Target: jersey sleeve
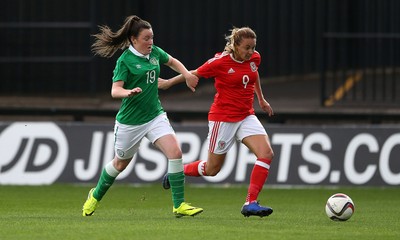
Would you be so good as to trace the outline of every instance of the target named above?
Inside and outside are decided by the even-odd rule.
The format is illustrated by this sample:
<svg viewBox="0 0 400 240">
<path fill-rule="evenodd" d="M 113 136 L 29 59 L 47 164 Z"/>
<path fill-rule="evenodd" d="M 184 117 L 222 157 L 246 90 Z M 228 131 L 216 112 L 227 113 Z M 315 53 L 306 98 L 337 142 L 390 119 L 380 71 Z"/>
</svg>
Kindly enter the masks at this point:
<svg viewBox="0 0 400 240">
<path fill-rule="evenodd" d="M 261 55 L 256 51 L 254 55 L 254 61 L 257 67 L 258 68 L 261 63 Z"/>
<path fill-rule="evenodd" d="M 128 68 L 122 59 L 120 59 L 122 58 L 118 59 L 113 73 L 113 79 L 112 77 L 113 82 L 121 81 L 121 80 L 125 82 L 127 79 L 129 71 Z"/>
<path fill-rule="evenodd" d="M 198 68 L 197 67 L 197 72 L 201 77 L 206 78 L 210 78 L 215 77 L 215 76 L 216 58 L 212 58 L 210 59 Z"/>
<path fill-rule="evenodd" d="M 163 64 L 167 63 L 169 61 L 169 57 L 168 53 L 167 53 L 162 49 L 161 48 L 154 45 L 153 46 L 153 51 L 157 51 L 158 53 L 159 59 L 159 63 L 160 65 Z"/>
</svg>

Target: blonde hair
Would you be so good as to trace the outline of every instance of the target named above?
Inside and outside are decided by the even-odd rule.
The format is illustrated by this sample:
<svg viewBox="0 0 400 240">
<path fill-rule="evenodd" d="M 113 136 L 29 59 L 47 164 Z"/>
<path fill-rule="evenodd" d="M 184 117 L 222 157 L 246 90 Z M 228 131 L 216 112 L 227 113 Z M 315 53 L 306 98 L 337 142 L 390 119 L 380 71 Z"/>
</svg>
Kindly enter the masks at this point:
<svg viewBox="0 0 400 240">
<path fill-rule="evenodd" d="M 231 53 L 234 53 L 235 51 L 235 46 L 236 46 L 240 45 L 241 41 L 246 38 L 250 38 L 254 39 L 258 37 L 256 36 L 255 32 L 252 29 L 248 27 L 244 27 L 240 28 L 235 27 L 229 31 L 231 31 L 231 34 L 227 36 L 225 36 L 225 40 L 227 41 L 224 51 Z"/>
<path fill-rule="evenodd" d="M 146 21 L 135 15 L 133 15 L 126 18 L 122 27 L 118 31 L 114 32 L 107 26 L 99 26 L 100 32 L 97 34 L 91 35 L 95 38 L 95 42 L 92 45 L 92 52 L 96 55 L 109 58 L 113 56 L 118 49 L 126 49 L 131 44 L 132 44 L 130 39 L 132 36 L 137 38 L 142 29 L 150 29 L 152 28 L 150 23 Z"/>
</svg>

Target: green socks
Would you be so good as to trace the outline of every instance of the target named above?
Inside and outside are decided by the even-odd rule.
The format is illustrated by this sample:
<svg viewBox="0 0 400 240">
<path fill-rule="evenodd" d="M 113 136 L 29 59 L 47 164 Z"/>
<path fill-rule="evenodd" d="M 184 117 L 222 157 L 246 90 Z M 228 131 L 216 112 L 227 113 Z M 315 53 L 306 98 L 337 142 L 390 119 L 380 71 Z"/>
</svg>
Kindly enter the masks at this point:
<svg viewBox="0 0 400 240">
<path fill-rule="evenodd" d="M 111 160 L 111 162 L 107 164 L 104 168 L 102 172 L 99 180 L 94 192 L 93 191 L 93 196 L 96 200 L 100 201 L 114 182 L 119 173 L 114 167 Z"/>
<path fill-rule="evenodd" d="M 183 168 L 182 159 L 169 159 L 168 164 L 168 176 L 171 188 L 172 194 L 172 199 L 174 208 L 178 208 L 184 200 L 184 188 L 185 176 L 183 172 Z M 114 182 L 116 178 L 120 172 L 116 170 L 111 162 L 104 167 L 102 172 L 94 192 L 93 191 L 93 196 L 96 200 L 100 201 Z"/>
<path fill-rule="evenodd" d="M 168 178 L 170 183 L 172 194 L 172 200 L 175 208 L 178 208 L 183 201 L 184 203 L 184 180 L 185 176 L 184 176 L 183 172 L 179 172 L 181 173 L 170 173 L 168 174 Z"/>
<path fill-rule="evenodd" d="M 172 194 L 172 199 L 174 207 L 174 208 L 178 208 L 183 201 L 184 203 L 184 188 L 185 176 L 183 172 L 183 168 L 182 159 L 169 159 L 168 166 L 168 178 L 170 183 Z"/>
</svg>

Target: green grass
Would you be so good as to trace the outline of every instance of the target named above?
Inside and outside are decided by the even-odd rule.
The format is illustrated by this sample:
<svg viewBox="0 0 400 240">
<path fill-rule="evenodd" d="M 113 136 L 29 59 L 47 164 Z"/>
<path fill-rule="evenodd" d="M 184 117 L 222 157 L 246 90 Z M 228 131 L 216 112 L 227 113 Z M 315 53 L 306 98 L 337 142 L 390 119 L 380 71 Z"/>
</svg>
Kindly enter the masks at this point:
<svg viewBox="0 0 400 240">
<path fill-rule="evenodd" d="M 245 218 L 239 213 L 246 194 L 246 186 L 222 188 L 211 186 L 201 188 L 189 185 L 186 188 L 186 200 L 196 206 L 200 206 L 205 209 L 203 213 L 195 217 L 175 218 L 172 213 L 171 193 L 162 189 L 160 185 L 138 186 L 115 184 L 103 199 L 99 208 L 92 217 L 81 217 L 81 208 L 90 186 L 56 184 L 51 186 L 0 186 L 0 239 L 63 239 L 171 239 L 200 239 L 204 240 L 229 239 L 266 239 L 270 240 L 301 239 L 363 239 L 400 239 L 400 188 L 345 188 L 331 189 L 327 188 L 289 189 L 264 189 L 260 196 L 261 204 L 267 204 L 274 208 L 274 212 L 271 216 L 263 218 L 255 217 Z M 356 211 L 352 218 L 345 222 L 336 222 L 327 218 L 324 211 L 325 202 L 330 195 L 337 192 L 344 192 L 351 196 L 355 204 Z"/>
</svg>

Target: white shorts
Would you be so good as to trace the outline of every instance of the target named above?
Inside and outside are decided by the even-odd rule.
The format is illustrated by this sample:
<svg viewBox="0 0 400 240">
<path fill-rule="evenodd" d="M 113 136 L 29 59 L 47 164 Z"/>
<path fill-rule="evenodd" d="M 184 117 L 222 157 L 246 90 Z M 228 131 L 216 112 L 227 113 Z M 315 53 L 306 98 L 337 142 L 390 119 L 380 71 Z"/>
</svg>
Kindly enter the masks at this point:
<svg viewBox="0 0 400 240">
<path fill-rule="evenodd" d="M 115 122 L 114 135 L 114 149 L 117 156 L 121 159 L 131 159 L 138 150 L 142 139 L 145 137 L 151 142 L 154 143 L 158 139 L 163 136 L 170 134 L 176 134 L 172 127 L 166 114 L 167 113 L 163 113 L 158 116 L 149 122 L 141 125 L 130 125 L 122 124 L 117 121 Z"/>
<path fill-rule="evenodd" d="M 216 154 L 222 154 L 227 153 L 232 146 L 236 140 L 241 141 L 246 137 L 253 135 L 267 135 L 265 130 L 261 123 L 255 115 L 248 115 L 244 120 L 237 122 L 229 122 L 209 121 L 209 130 L 207 139 L 209 144 L 209 151 Z"/>
</svg>

